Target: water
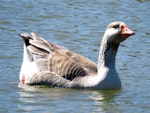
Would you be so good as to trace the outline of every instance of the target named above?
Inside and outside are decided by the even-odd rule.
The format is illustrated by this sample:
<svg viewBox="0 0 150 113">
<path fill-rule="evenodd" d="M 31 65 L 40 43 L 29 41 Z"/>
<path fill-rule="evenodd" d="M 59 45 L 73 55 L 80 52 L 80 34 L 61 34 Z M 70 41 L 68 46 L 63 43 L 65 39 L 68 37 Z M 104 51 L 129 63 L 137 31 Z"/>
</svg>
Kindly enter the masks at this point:
<svg viewBox="0 0 150 113">
<path fill-rule="evenodd" d="M 150 64 L 150 26 L 149 18 L 150 14 L 150 0 L 106 0 L 57 0 L 53 1 L 45 0 L 38 0 L 34 1 L 30 0 L 1 0 L 0 3 L 0 74 L 0 112 L 18 113 L 23 112 L 64 113 L 68 112 L 75 113 L 117 113 L 148 113 L 150 110 L 150 70 L 149 72 Z M 59 44 L 66 47 L 87 57 L 96 62 L 98 54 L 100 41 L 107 25 L 111 22 L 117 20 L 124 21 L 132 29 L 136 32 L 136 34 L 121 44 L 116 61 L 116 66 L 122 82 L 123 87 L 121 91 L 101 91 L 81 90 L 46 88 L 29 87 L 24 89 L 19 88 L 18 85 L 19 72 L 22 60 L 23 44 L 23 40 L 17 35 L 23 32 L 36 32 L 49 41 Z"/>
</svg>

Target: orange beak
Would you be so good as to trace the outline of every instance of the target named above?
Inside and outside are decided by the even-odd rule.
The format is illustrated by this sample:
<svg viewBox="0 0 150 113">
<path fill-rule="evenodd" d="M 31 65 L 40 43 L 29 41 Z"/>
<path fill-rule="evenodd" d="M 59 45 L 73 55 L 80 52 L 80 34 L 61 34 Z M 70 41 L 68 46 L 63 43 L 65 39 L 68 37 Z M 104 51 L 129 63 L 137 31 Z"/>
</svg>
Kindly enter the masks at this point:
<svg viewBox="0 0 150 113">
<path fill-rule="evenodd" d="M 121 30 L 121 38 L 124 38 L 125 39 L 135 34 L 135 32 L 131 30 L 124 24 L 122 24 L 121 26 L 120 24 Z"/>
</svg>

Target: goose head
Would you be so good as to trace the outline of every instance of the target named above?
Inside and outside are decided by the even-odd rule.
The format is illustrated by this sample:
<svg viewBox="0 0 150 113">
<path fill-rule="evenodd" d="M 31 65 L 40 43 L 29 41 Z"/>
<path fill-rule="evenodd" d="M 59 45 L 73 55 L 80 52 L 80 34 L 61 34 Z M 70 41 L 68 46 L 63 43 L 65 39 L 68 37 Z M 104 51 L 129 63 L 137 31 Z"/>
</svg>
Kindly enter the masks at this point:
<svg viewBox="0 0 150 113">
<path fill-rule="evenodd" d="M 106 31 L 104 35 L 106 42 L 114 43 L 119 44 L 121 44 L 119 43 L 125 40 L 129 37 L 135 34 L 135 32 L 129 29 L 125 23 L 121 22 L 113 22 L 111 23 L 107 26 Z"/>
<path fill-rule="evenodd" d="M 116 21 L 117 22 L 113 22 L 109 24 L 106 28 L 101 44 L 100 49 L 98 64 L 98 69 L 100 69 L 101 65 L 104 64 L 110 67 L 112 66 L 115 67 L 115 59 L 117 52 L 119 46 L 121 42 L 125 40 L 129 37 L 135 34 L 135 32 L 128 28 L 126 24 L 122 22 Z"/>
</svg>

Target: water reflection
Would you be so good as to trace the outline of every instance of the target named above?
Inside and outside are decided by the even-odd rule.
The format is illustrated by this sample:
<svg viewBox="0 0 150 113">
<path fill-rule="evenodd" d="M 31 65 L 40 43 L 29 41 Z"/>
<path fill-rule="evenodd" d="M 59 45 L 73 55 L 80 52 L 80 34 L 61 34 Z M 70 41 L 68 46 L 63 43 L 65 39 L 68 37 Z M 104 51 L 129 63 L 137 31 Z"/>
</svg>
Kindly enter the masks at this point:
<svg viewBox="0 0 150 113">
<path fill-rule="evenodd" d="M 59 112 L 59 110 L 64 111 L 73 110 L 71 111 L 76 110 L 80 111 L 81 110 L 83 112 L 85 108 L 85 110 L 91 112 L 101 112 L 106 113 L 104 112 L 106 109 L 110 109 L 113 108 L 109 106 L 117 105 L 116 104 L 115 99 L 116 95 L 118 95 L 120 91 L 102 91 L 84 90 L 65 89 L 61 88 L 43 88 L 27 86 L 19 91 L 18 93 L 20 97 L 19 98 L 20 103 L 18 106 L 21 111 L 37 111 L 41 109 L 40 107 L 42 107 L 42 111 L 43 110 L 47 112 Z M 115 107 L 117 108 L 119 112 L 119 108 Z"/>
<path fill-rule="evenodd" d="M 91 94 L 90 98 L 95 101 L 95 105 L 98 109 L 99 107 L 98 111 L 106 113 L 104 111 L 110 110 L 110 112 L 112 108 L 113 110 L 112 106 L 117 106 L 117 101 L 116 103 L 115 97 L 118 96 L 121 91 L 92 91 Z M 120 108 L 118 107 L 114 108 L 116 109 L 115 113 L 116 111 L 121 112 Z"/>
<path fill-rule="evenodd" d="M 116 92 L 112 91 L 93 91 L 92 94 L 91 98 L 93 99 L 97 102 L 113 102 L 113 98 L 115 97 Z"/>
<path fill-rule="evenodd" d="M 26 112 L 34 111 L 38 111 L 42 109 L 42 111 L 54 111 L 57 106 L 59 106 L 60 103 L 59 103 L 66 95 L 64 91 L 60 89 L 50 88 L 43 88 L 33 87 L 27 86 L 26 88 L 20 89 L 19 93 L 18 91 L 19 97 L 19 103 L 22 103 L 18 105 L 18 108 L 22 111 L 28 111 Z M 24 107 L 25 106 L 27 107 Z"/>
</svg>

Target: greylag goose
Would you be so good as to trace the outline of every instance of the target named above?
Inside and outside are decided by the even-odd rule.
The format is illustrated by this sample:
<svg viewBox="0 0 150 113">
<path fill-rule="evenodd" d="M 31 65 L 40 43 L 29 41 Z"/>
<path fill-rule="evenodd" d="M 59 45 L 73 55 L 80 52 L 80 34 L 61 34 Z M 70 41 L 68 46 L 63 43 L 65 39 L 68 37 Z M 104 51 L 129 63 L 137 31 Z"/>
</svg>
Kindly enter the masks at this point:
<svg viewBox="0 0 150 113">
<path fill-rule="evenodd" d="M 129 37 L 135 34 L 134 31 L 130 30 L 125 23 L 121 22 L 111 22 L 107 27 L 102 40 L 99 54 L 98 63 L 97 65 L 93 62 L 86 58 L 65 48 L 65 47 L 60 46 L 47 41 L 36 34 L 35 33 L 31 33 L 31 37 L 29 34 L 24 33 L 20 35 L 23 38 L 24 42 L 24 50 L 23 61 L 20 72 L 20 86 L 25 85 L 41 85 L 53 87 L 72 88 L 77 88 L 82 89 L 87 88 L 101 90 L 109 89 L 110 90 L 117 90 L 121 89 L 121 82 L 116 70 L 115 65 L 115 59 L 120 43 Z"/>
</svg>

